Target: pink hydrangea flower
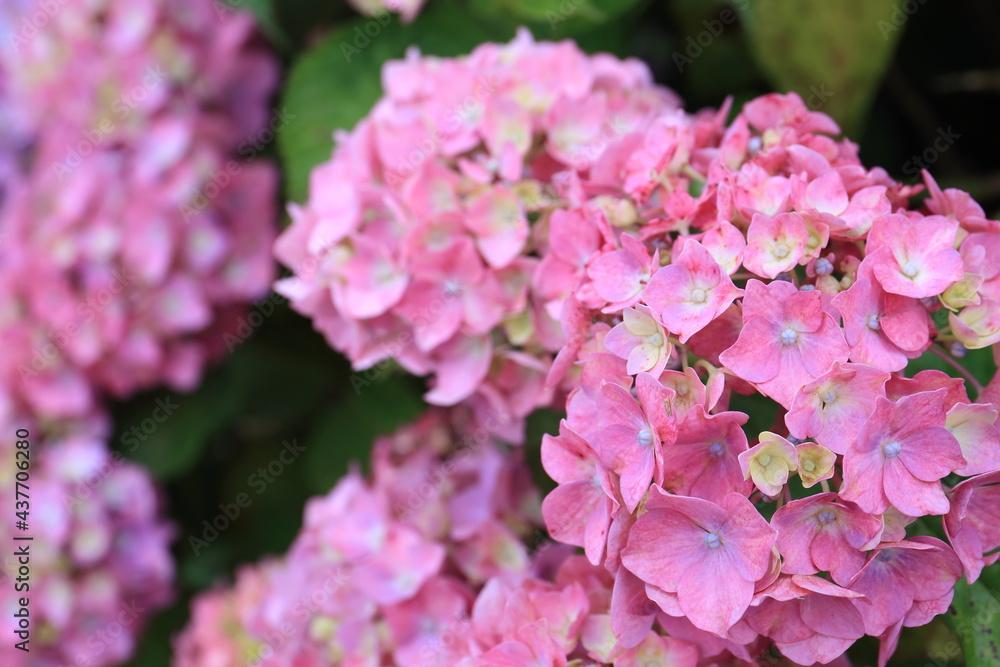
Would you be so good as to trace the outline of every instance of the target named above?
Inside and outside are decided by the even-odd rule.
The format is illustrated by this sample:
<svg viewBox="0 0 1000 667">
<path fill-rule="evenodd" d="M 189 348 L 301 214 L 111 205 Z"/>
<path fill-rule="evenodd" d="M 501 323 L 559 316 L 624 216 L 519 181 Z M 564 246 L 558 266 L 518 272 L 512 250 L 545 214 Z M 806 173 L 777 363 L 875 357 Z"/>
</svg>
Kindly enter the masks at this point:
<svg viewBox="0 0 1000 667">
<path fill-rule="evenodd" d="M 890 375 L 878 369 L 860 364 L 836 363 L 829 371 L 801 387 L 793 399 L 791 408 L 784 418 L 791 434 L 799 438 L 813 437 L 820 444 L 839 454 L 845 454 L 860 432 L 863 425 L 874 409 L 876 398 L 885 394 L 884 386 Z"/>
<path fill-rule="evenodd" d="M 758 213 L 753 216 L 747 234 L 748 243 L 743 256 L 743 264 L 749 271 L 770 279 L 796 266 L 805 253 L 809 237 L 806 225 L 798 213 L 783 213 L 772 218 L 766 215 Z"/>
<path fill-rule="evenodd" d="M 865 513 L 852 503 L 841 500 L 835 493 L 822 493 L 810 497 L 791 501 L 776 511 L 771 523 L 778 531 L 777 546 L 783 557 L 782 572 L 789 574 L 809 575 L 829 571 L 833 580 L 844 587 L 865 563 L 866 552 L 877 545 L 882 534 L 883 523 L 878 517 Z"/>
<path fill-rule="evenodd" d="M 743 496 L 734 493 L 726 496 L 721 505 L 698 499 L 670 495 L 653 486 L 653 493 L 646 505 L 646 513 L 639 517 L 629 536 L 628 544 L 622 554 L 622 564 L 646 583 L 675 596 L 680 610 L 695 626 L 724 637 L 746 611 L 753 597 L 755 583 L 767 574 L 771 550 L 778 535 Z"/>
<path fill-rule="evenodd" d="M 684 343 L 722 313 L 741 293 L 707 250 L 696 241 L 688 241 L 672 264 L 658 270 L 652 277 L 643 293 L 643 299 L 659 316 L 664 325 L 672 332 L 678 334 L 680 342 Z"/>
<path fill-rule="evenodd" d="M 102 667 L 121 664 L 130 659 L 151 615 L 168 604 L 173 596 L 174 562 L 169 549 L 175 529 L 162 518 L 160 497 L 147 471 L 112 454 L 107 445 L 108 419 L 96 412 L 78 420 L 36 422 L 22 413 L 8 414 L 4 404 L 1 422 L 12 437 L 22 427 L 30 432 L 30 484 L 31 515 L 30 580 L 32 633 L 29 653 L 4 648 L 5 663 L 17 667 L 39 664 L 71 664 L 80 660 Z M 0 601 L 12 614 L 24 592 L 14 591 L 21 564 L 12 547 L 0 560 L 0 579 L 4 583 Z M 0 500 L 15 508 L 15 479 L 12 472 L 0 482 Z M 13 522 L 4 522 L 0 534 L 8 544 L 14 544 Z M 3 455 L 14 462 L 15 437 L 4 439 Z"/>
<path fill-rule="evenodd" d="M 538 500 L 519 458 L 502 457 L 494 440 L 476 439 L 458 429 L 463 415 L 433 410 L 392 436 L 378 439 L 373 449 L 374 479 L 364 479 L 357 471 L 347 476 L 326 496 L 311 499 L 306 507 L 303 529 L 284 557 L 241 572 L 235 593 L 212 592 L 195 601 L 195 621 L 179 636 L 174 664 L 180 667 L 215 667 L 220 656 L 231 655 L 231 645 L 265 666 L 343 664 L 393 665 L 412 664 L 421 667 L 444 667 L 489 652 L 468 634 L 476 623 L 473 604 L 477 591 L 488 579 L 525 577 L 531 564 L 523 539 L 538 521 Z M 563 648 L 547 631 L 519 631 L 546 616 L 554 621 L 569 602 L 586 611 L 587 598 L 578 585 L 562 603 L 546 590 L 533 591 L 512 607 L 519 616 L 508 623 L 519 626 L 505 638 L 525 645 L 511 648 L 515 656 L 559 655 Z M 575 644 L 575 627 L 564 629 L 566 642 Z M 495 540 L 498 528 L 514 535 L 512 540 Z M 221 594 L 226 610 L 212 613 Z M 252 585 L 256 592 L 252 596 L 243 591 Z"/>
<path fill-rule="evenodd" d="M 958 223 L 939 216 L 929 216 L 914 220 L 899 214 L 890 214 L 875 220 L 868 240 L 869 252 L 865 261 L 871 265 L 873 274 L 887 292 L 915 298 L 935 296 L 944 292 L 947 287 L 963 278 L 964 274 L 961 257 L 954 246 Z"/>
<path fill-rule="evenodd" d="M 951 490 L 951 509 L 944 519 L 945 531 L 962 564 L 967 581 L 973 584 L 979 577 L 983 568 L 996 562 L 1000 557 L 996 551 L 1000 544 L 1000 524 L 997 520 L 1000 494 L 1000 471 L 966 479 Z"/>
<path fill-rule="evenodd" d="M 29 25 L 34 5 L 15 3 L 3 8 L 12 42 L 0 57 L 3 104 L 14 115 L 22 140 L 5 145 L 2 152 L 17 151 L 18 174 L 0 203 L 0 297 L 18 315 L 0 318 L 0 332 L 13 358 L 0 371 L 8 385 L 14 384 L 30 412 L 55 418 L 76 418 L 94 407 L 94 396 L 106 391 L 119 397 L 163 382 L 183 391 L 195 387 L 207 363 L 235 346 L 247 302 L 265 295 L 275 274 L 270 248 L 275 236 L 277 172 L 266 160 L 246 161 L 242 156 L 263 149 L 263 139 L 291 119 L 281 111 L 270 112 L 266 106 L 277 81 L 278 63 L 259 46 L 251 13 L 236 10 L 219 15 L 212 0 L 138 2 L 71 3 L 60 7 L 57 16 L 27 42 L 19 26 Z"/>
<path fill-rule="evenodd" d="M 819 292 L 799 292 L 788 282 L 774 282 L 767 285 L 752 279 L 748 283 L 743 305 L 744 326 L 736 343 L 720 355 L 721 361 L 739 377 L 755 384 L 763 392 L 789 408 L 795 394 L 801 386 L 828 371 L 835 362 L 847 360 L 848 350 L 841 330 L 831 316 L 823 310 Z"/>
<path fill-rule="evenodd" d="M 510 350 L 532 356 L 547 370 L 558 351 L 575 354 L 574 331 L 558 321 L 571 299 L 589 308 L 610 306 L 604 297 L 611 294 L 615 312 L 636 304 L 639 292 L 660 263 L 634 235 L 613 233 L 610 225 L 636 218 L 636 206 L 618 199 L 590 197 L 582 186 L 582 177 L 599 180 L 616 171 L 600 162 L 618 142 L 645 130 L 659 114 L 680 108 L 672 93 L 654 85 L 647 69 L 638 62 L 618 60 L 604 54 L 589 57 L 572 43 L 535 42 L 525 29 L 509 45 L 484 44 L 464 58 L 424 57 L 414 50 L 384 67 L 385 96 L 351 133 L 339 133 L 332 159 L 313 170 L 307 204 L 292 208 L 292 223 L 275 244 L 274 253 L 294 274 L 275 285 L 360 371 L 391 357 L 415 374 L 436 376 L 427 400 L 442 405 L 484 400 L 476 389 L 487 381 L 491 386 L 490 402 L 542 406 L 553 398 L 549 387 L 531 384 L 532 392 L 491 380 L 495 360 Z M 637 358 L 662 346 L 652 345 L 633 361 L 647 371 L 662 367 L 661 360 Z M 519 421 L 508 432 L 523 429 L 523 410 L 503 409 Z M 557 381 L 573 359 L 556 364 Z M 686 121 L 678 125 L 679 139 L 687 142 Z M 439 132 L 429 141 L 430 127 Z"/>
</svg>

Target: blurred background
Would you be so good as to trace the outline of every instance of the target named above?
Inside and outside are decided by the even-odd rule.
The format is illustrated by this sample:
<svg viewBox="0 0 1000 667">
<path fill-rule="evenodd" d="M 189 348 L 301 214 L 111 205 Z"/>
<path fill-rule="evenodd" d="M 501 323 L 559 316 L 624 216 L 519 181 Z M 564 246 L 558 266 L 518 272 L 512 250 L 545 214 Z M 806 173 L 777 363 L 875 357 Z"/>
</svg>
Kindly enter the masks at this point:
<svg viewBox="0 0 1000 667">
<path fill-rule="evenodd" d="M 518 25 L 527 26 L 538 40 L 576 39 L 584 49 L 637 57 L 649 65 L 658 81 L 678 91 L 689 110 L 719 106 L 731 95 L 735 105 L 769 91 L 797 90 L 810 107 L 832 115 L 858 145 L 866 166 L 881 166 L 900 181 L 917 182 L 920 168 L 928 168 L 942 186 L 968 190 L 993 218 L 1000 214 L 1000 135 L 993 126 L 1000 110 L 1000 3 L 984 0 L 827 0 L 737 0 L 733 2 L 690 0 L 430 0 L 412 23 L 382 12 L 366 18 L 346 4 L 303 0 L 229 0 L 228 8 L 253 10 L 282 62 L 285 76 L 274 106 L 286 119 L 260 153 L 280 161 L 284 182 L 283 202 L 304 200 L 309 169 L 329 157 L 334 129 L 353 127 L 380 95 L 379 73 L 384 61 L 402 56 L 411 44 L 430 54 L 458 55 L 485 41 L 509 41 Z M 237 565 L 284 552 L 299 528 L 306 498 L 327 492 L 351 465 L 364 465 L 370 441 L 420 413 L 423 383 L 389 367 L 357 374 L 278 295 L 257 303 L 225 338 L 229 353 L 193 394 L 151 391 L 112 407 L 117 432 L 111 443 L 126 456 L 148 466 L 165 490 L 167 510 L 177 528 L 178 595 L 174 604 L 155 618 L 131 666 L 162 667 L 169 664 L 171 637 L 185 624 L 192 594 L 230 579 Z M 948 640 L 946 626 L 939 622 L 905 635 L 893 664 L 925 664 L 931 645 Z M 531 421 L 528 446 L 537 451 L 540 434 L 553 428 L 559 415 L 538 413 Z M 988 353 L 970 355 L 965 362 L 982 381 L 989 380 L 994 369 Z M 175 406 L 162 423 L 149 419 L 160 400 Z M 874 643 L 858 646 L 859 664 L 873 664 Z M 236 504 L 243 493 L 251 502 Z"/>
</svg>

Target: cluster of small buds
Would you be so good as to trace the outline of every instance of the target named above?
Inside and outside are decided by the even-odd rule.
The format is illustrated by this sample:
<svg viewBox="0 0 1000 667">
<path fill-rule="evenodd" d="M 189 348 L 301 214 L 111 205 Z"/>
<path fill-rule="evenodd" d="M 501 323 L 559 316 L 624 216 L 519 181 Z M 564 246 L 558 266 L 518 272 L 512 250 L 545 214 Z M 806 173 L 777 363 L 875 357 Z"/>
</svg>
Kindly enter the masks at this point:
<svg viewBox="0 0 1000 667">
<path fill-rule="evenodd" d="M 163 382 L 183 390 L 195 386 L 207 361 L 224 351 L 219 327 L 231 326 L 243 304 L 266 293 L 275 271 L 270 249 L 275 235 L 277 174 L 272 164 L 245 159 L 259 150 L 258 134 L 268 123 L 268 99 L 277 81 L 277 62 L 256 43 L 254 22 L 248 12 L 217 13 L 212 0 L 100 0 L 52 4 L 51 16 L 33 2 L 10 2 L 0 9 L 0 30 L 6 37 L 0 57 L 0 117 L 3 121 L 0 167 L 5 183 L 0 199 L 0 331 L 6 352 L 0 374 L 4 386 L 17 386 L 26 410 L 45 418 L 76 417 L 94 409 L 95 393 L 122 395 Z"/>
<path fill-rule="evenodd" d="M 2 454 L 6 463 L 0 472 L 0 500 L 5 508 L 15 508 L 15 500 L 23 501 L 24 524 L 17 528 L 11 516 L 0 523 L 0 539 L 9 546 L 0 560 L 0 604 L 4 618 L 13 619 L 22 606 L 21 598 L 27 598 L 30 617 L 29 653 L 14 648 L 15 640 L 5 641 L 0 651 L 3 664 L 13 667 L 54 667 L 64 665 L 108 667 L 128 661 L 149 618 L 170 601 L 175 568 L 169 547 L 174 529 L 160 517 L 160 499 L 148 472 L 107 450 L 108 423 L 104 415 L 92 415 L 76 420 L 38 424 L 11 411 L 5 400 L 0 421 L 7 436 L 3 439 Z M 29 453 L 16 460 L 29 462 L 23 485 L 16 482 L 15 451 Z M 29 449 L 15 449 L 14 433 L 22 434 L 28 432 Z M 31 541 L 15 541 L 13 537 L 31 536 Z"/>
<path fill-rule="evenodd" d="M 460 60 L 423 57 L 413 50 L 404 61 L 388 62 L 383 71 L 384 97 L 353 131 L 338 133 L 333 159 L 312 171 L 308 203 L 290 207 L 292 223 L 275 244 L 275 254 L 294 274 L 275 286 L 359 370 L 394 360 L 416 375 L 434 374 L 427 402 L 447 406 L 467 400 L 482 413 L 497 411 L 515 416 L 503 436 L 516 442 L 523 437 L 523 419 L 536 407 L 553 403 L 553 391 L 544 385 L 552 357 L 562 344 L 552 283 L 581 271 L 591 238 L 569 239 L 553 245 L 545 231 L 550 213 L 581 197 L 579 178 L 610 145 L 643 128 L 657 115 L 677 109 L 676 97 L 653 84 L 644 65 L 603 55 L 588 56 L 571 43 L 535 43 L 525 30 L 507 45 L 486 44 Z M 627 221 L 635 218 L 635 210 L 609 204 L 608 215 Z"/>
<path fill-rule="evenodd" d="M 611 224 L 592 200 L 551 216 L 574 224 L 574 238 L 596 241 L 562 302 L 561 324 L 568 342 L 553 365 L 548 383 L 577 377 L 559 433 L 543 441 L 543 466 L 559 485 L 542 504 L 551 537 L 583 548 L 590 563 L 603 566 L 614 578 L 611 624 L 620 649 L 638 646 L 655 620 L 691 624 L 683 638 L 719 647 L 731 659 L 754 661 L 773 648 L 796 664 L 830 663 L 864 635 L 881 638 L 880 665 L 893 654 L 902 628 L 924 625 L 947 609 L 960 576 L 972 583 L 998 556 L 1000 529 L 992 520 L 1000 491 L 1000 441 L 995 400 L 987 392 L 971 403 L 964 381 L 930 369 L 906 378 L 908 363 L 930 351 L 960 369 L 948 352 L 957 340 L 963 348 L 982 348 L 1000 340 L 1000 296 L 991 293 L 1000 264 L 989 248 L 1000 241 L 1000 222 L 989 221 L 966 193 L 941 189 L 924 173 L 929 197 L 916 207 L 909 200 L 924 188 L 894 183 L 881 169 L 866 170 L 833 121 L 790 94 L 754 99 L 708 146 L 674 114 L 603 153 L 581 184 L 585 192 L 598 172 L 622 177 L 604 196 L 639 213 L 628 224 Z M 734 394 L 766 396 L 778 412 L 770 431 L 746 433 L 747 414 L 728 408 Z"/>
<path fill-rule="evenodd" d="M 302 531 L 284 558 L 240 571 L 234 590 L 209 592 L 194 602 L 192 624 L 176 641 L 174 664 L 178 667 L 221 667 L 309 665 L 455 665 L 449 647 L 457 643 L 456 619 L 467 618 L 477 590 L 490 578 L 522 576 L 532 563 L 524 540 L 541 524 L 540 497 L 518 452 L 498 444 L 483 427 L 461 432 L 452 414 L 435 409 L 394 435 L 381 438 L 374 444 L 370 480 L 353 471 L 327 495 L 308 502 Z"/>
</svg>

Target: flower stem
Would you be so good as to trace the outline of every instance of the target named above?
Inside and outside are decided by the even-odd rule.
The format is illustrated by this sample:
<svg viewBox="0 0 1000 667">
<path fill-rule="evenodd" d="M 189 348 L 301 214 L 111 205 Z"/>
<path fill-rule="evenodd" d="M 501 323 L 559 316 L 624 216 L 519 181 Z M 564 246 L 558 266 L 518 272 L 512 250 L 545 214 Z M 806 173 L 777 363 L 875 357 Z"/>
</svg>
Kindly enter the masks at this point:
<svg viewBox="0 0 1000 667">
<path fill-rule="evenodd" d="M 977 396 L 983 392 L 983 385 L 971 374 L 971 372 L 959 363 L 938 343 L 933 343 L 929 349 L 934 354 L 943 360 L 961 375 L 976 391 Z"/>
</svg>

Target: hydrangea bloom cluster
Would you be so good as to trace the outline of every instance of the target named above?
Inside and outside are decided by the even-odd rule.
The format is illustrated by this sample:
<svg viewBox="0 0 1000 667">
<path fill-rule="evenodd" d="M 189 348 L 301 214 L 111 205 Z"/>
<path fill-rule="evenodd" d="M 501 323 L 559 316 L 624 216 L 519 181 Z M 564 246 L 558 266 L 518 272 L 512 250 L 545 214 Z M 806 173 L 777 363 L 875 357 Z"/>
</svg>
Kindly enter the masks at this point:
<svg viewBox="0 0 1000 667">
<path fill-rule="evenodd" d="M 108 424 L 102 414 L 42 427 L 12 410 L 6 399 L 0 410 L 0 422 L 8 435 L 3 439 L 2 454 L 9 463 L 0 471 L 0 499 L 6 507 L 15 508 L 15 458 L 17 429 L 28 429 L 30 444 L 30 513 L 27 532 L 17 534 L 33 536 L 32 542 L 13 541 L 13 517 L 0 523 L 0 537 L 8 545 L 27 546 L 30 553 L 28 591 L 15 592 L 15 579 L 21 575 L 14 546 L 6 550 L 0 562 L 0 602 L 4 616 L 10 620 L 20 608 L 18 599 L 26 594 L 30 597 L 31 638 L 29 653 L 14 649 L 15 639 L 9 637 L 0 650 L 3 664 L 15 667 L 50 667 L 85 664 L 94 667 L 110 667 L 128 660 L 148 618 L 171 599 L 174 566 L 169 546 L 174 530 L 160 516 L 160 499 L 146 470 L 109 453 L 106 443 Z"/>
<path fill-rule="evenodd" d="M 426 400 L 438 406 L 470 401 L 483 412 L 494 410 L 515 416 L 502 435 L 519 440 L 522 417 L 553 399 L 543 383 L 553 355 L 562 344 L 555 282 L 569 279 L 581 272 L 600 239 L 589 235 L 549 244 L 549 213 L 579 199 L 580 177 L 607 147 L 625 135 L 644 130 L 654 116 L 677 109 L 677 100 L 670 92 L 654 85 L 644 65 L 603 55 L 587 56 L 571 43 L 535 43 L 525 30 L 508 45 L 485 44 L 463 59 L 439 59 L 411 52 L 405 61 L 387 63 L 382 75 L 386 95 L 353 131 L 338 133 L 333 159 L 313 170 L 309 202 L 289 207 L 292 223 L 275 245 L 277 256 L 294 274 L 276 286 L 360 370 L 393 359 L 417 375 L 435 375 Z M 609 206 L 608 214 L 627 220 L 635 217 L 635 209 Z"/>
<path fill-rule="evenodd" d="M 225 319 L 244 303 L 265 293 L 274 273 L 269 251 L 274 236 L 276 172 L 269 163 L 249 160 L 262 148 L 268 121 L 267 101 L 277 79 L 277 63 L 255 43 L 253 20 L 247 12 L 217 12 L 212 0 L 138 1 L 61 2 L 50 17 L 34 2 L 5 2 L 0 19 L 5 42 L 0 59 L 4 131 L 0 169 L 6 181 L 0 205 L 0 333 L 6 353 L 0 375 L 5 385 L 21 387 L 26 410 L 44 417 L 78 416 L 92 409 L 94 389 L 121 395 L 162 381 L 181 389 L 194 386 L 206 361 L 219 351 Z"/>
<path fill-rule="evenodd" d="M 396 434 L 375 441 L 370 480 L 353 471 L 326 496 L 311 500 L 306 507 L 303 529 L 285 557 L 241 570 L 234 589 L 209 592 L 194 602 L 192 625 L 177 639 L 174 664 L 181 667 L 368 665 L 455 665 L 459 657 L 454 624 L 467 618 L 477 590 L 488 578 L 522 576 L 531 562 L 524 540 L 540 522 L 540 497 L 518 455 L 500 445 L 482 428 L 467 430 L 451 415 L 434 410 Z"/>
<path fill-rule="evenodd" d="M 1000 450 L 996 405 L 971 402 L 963 381 L 933 370 L 906 377 L 907 363 L 930 350 L 949 359 L 948 351 L 996 343 L 990 321 L 1000 309 L 990 281 L 1000 265 L 987 249 L 1000 240 L 1000 230 L 965 193 L 941 189 L 925 174 L 928 197 L 918 209 L 908 199 L 921 188 L 898 185 L 879 169 L 865 170 L 833 121 L 790 94 L 755 99 L 707 144 L 699 146 L 693 125 L 668 117 L 603 154 L 593 169 L 623 176 L 612 196 L 642 212 L 632 224 L 612 224 L 591 201 L 565 212 L 581 232 L 603 238 L 564 300 L 562 323 L 568 342 L 553 367 L 551 381 L 572 370 L 580 376 L 558 435 L 545 437 L 542 463 L 559 485 L 543 502 L 544 517 L 552 537 L 583 548 L 591 563 L 604 565 L 630 603 L 612 608 L 611 625 L 622 647 L 637 646 L 655 619 L 682 619 L 732 657 L 753 661 L 771 644 L 796 664 L 829 663 L 865 634 L 882 638 L 881 664 L 893 653 L 901 628 L 923 625 L 947 609 L 958 577 L 974 581 L 1000 545 L 995 513 Z M 769 431 L 746 433 L 747 414 L 729 407 L 734 393 L 766 395 L 779 411 Z M 929 535 L 925 517 L 942 517 L 949 544 Z"/>
<path fill-rule="evenodd" d="M 564 608 L 543 624 L 526 612 L 534 583 L 504 581 L 484 590 L 489 641 L 474 637 L 475 665 L 562 665 L 577 659 L 626 665 L 641 645 L 678 652 L 677 664 L 752 662 L 775 650 L 794 664 L 835 663 L 863 635 L 881 638 L 881 665 L 893 654 L 902 628 L 924 625 L 948 608 L 958 578 L 974 582 L 1000 546 L 996 515 L 1000 479 L 999 384 L 971 400 L 964 382 L 932 369 L 913 374 L 911 362 L 929 352 L 956 366 L 953 355 L 1000 342 L 999 228 L 965 192 L 941 189 L 926 172 L 923 185 L 903 186 L 879 168 L 866 169 L 832 118 L 808 108 L 795 93 L 754 99 L 728 122 L 730 108 L 688 115 L 629 64 L 582 56 L 570 45 L 533 44 L 524 33 L 509 46 L 484 45 L 465 60 L 409 58 L 384 69 L 385 98 L 351 134 L 341 134 L 333 160 L 313 172 L 312 196 L 275 248 L 295 275 L 278 286 L 359 369 L 393 358 L 415 374 L 436 374 L 427 400 L 439 404 L 502 405 L 519 395 L 517 418 L 566 392 L 566 420 L 542 444 L 542 464 L 558 485 L 541 507 L 551 537 L 581 549 L 599 576 L 567 565 L 580 579 Z M 736 395 L 765 397 L 777 413 L 769 430 L 749 432 Z M 468 65 L 486 74 L 484 101 L 466 115 L 450 115 L 476 87 Z M 610 601 L 583 603 L 591 576 L 608 581 Z M 589 639 L 576 623 L 593 609 L 608 617 Z M 502 69 L 531 53 L 532 67 Z"/>
</svg>

